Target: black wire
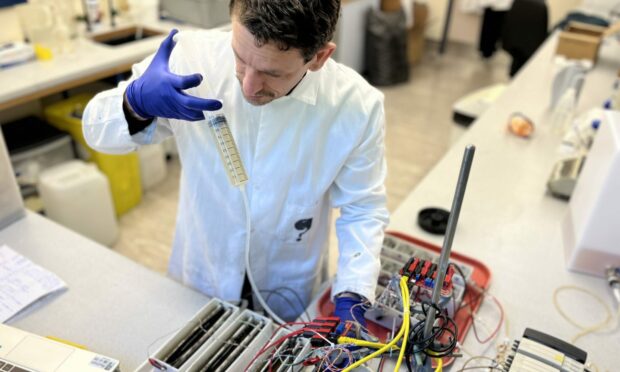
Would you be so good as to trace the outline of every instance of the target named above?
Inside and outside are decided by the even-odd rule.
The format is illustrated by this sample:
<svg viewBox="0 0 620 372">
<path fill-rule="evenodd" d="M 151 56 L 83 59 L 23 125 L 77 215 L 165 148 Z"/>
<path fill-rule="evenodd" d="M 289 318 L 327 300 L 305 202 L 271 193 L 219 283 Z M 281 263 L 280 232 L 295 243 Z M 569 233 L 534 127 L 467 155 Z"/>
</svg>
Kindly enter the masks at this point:
<svg viewBox="0 0 620 372">
<path fill-rule="evenodd" d="M 268 294 L 266 298 L 265 297 L 265 301 L 268 305 L 271 297 L 274 294 L 278 296 L 286 302 L 292 310 L 295 307 L 293 303 L 285 296 L 281 293 L 277 291 L 271 290 L 260 290 L 261 293 L 266 293 Z"/>
<path fill-rule="evenodd" d="M 299 303 L 299 304 L 302 309 L 308 320 L 309 321 L 311 320 L 309 315 L 307 312 L 306 307 L 300 295 L 294 290 L 289 287 L 279 287 L 273 290 L 277 291 L 282 290 L 287 290 L 291 292 L 295 297 Z"/>
<path fill-rule="evenodd" d="M 425 322 L 421 321 L 415 325 L 408 336 L 409 342 L 405 351 L 407 366 L 409 370 L 411 367 L 410 358 L 412 358 L 413 354 L 422 352 L 426 355 L 433 358 L 441 358 L 452 355 L 457 343 L 458 328 L 455 322 L 447 316 L 447 313 L 442 311 L 436 304 L 432 304 L 428 302 L 421 302 L 422 310 L 426 319 L 432 308 L 435 313 L 435 319 L 440 322 L 440 326 L 432 326 L 431 333 L 428 337 L 424 337 L 424 330 Z M 437 340 L 448 332 L 450 341 L 447 345 L 444 345 Z"/>
<path fill-rule="evenodd" d="M 411 361 L 412 355 L 406 355 L 405 358 L 405 363 L 408 370 L 408 372 L 413 372 L 412 367 Z"/>
<path fill-rule="evenodd" d="M 433 353 L 426 353 L 427 355 L 432 356 L 436 358 L 443 357 L 451 355 L 453 351 L 456 347 L 458 336 L 458 329 L 456 323 L 452 319 L 448 317 L 444 314 L 437 317 L 443 321 L 441 327 L 437 327 L 439 331 L 436 339 L 442 338 L 445 333 L 450 334 L 449 338 L 450 342 L 443 347 L 436 347 L 436 343 L 434 342 L 431 347 L 427 348 Z M 443 345 L 440 342 L 439 345 Z"/>
<path fill-rule="evenodd" d="M 265 303 L 269 303 L 270 296 L 275 294 L 285 301 L 291 308 L 291 309 L 295 308 L 295 306 L 291 300 L 277 290 L 260 290 L 261 293 L 268 293 L 268 295 L 265 299 Z M 302 309 L 302 313 L 307 317 L 308 321 L 312 321 L 311 320 L 305 309 Z"/>
<path fill-rule="evenodd" d="M 467 283 L 467 279 L 464 273 L 460 267 L 459 265 L 452 263 L 448 264 L 458 271 L 461 276 L 462 277 L 465 284 Z"/>
</svg>

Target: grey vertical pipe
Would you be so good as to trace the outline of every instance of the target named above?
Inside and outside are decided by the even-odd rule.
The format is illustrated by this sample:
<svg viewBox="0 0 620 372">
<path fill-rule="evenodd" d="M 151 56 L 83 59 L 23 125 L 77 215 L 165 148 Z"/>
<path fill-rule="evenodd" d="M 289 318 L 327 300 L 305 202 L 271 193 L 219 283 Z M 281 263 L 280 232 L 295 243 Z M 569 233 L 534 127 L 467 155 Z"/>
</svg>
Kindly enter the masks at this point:
<svg viewBox="0 0 620 372">
<path fill-rule="evenodd" d="M 448 266 L 451 249 L 460 212 L 475 151 L 475 146 L 469 144 L 465 149 L 456 188 L 451 210 L 449 216 L 446 232 L 439 260 L 437 272 L 437 278 L 434 285 L 432 297 L 432 304 L 438 304 L 440 294 Z M 435 319 L 435 313 L 430 308 L 425 321 L 424 334 L 426 340 L 432 334 L 432 330 Z M 430 366 L 429 362 L 426 363 Z"/>
<path fill-rule="evenodd" d="M 445 18 L 443 26 L 442 36 L 440 41 L 439 52 L 440 55 L 444 53 L 446 48 L 447 39 L 448 39 L 449 28 L 451 23 L 451 19 L 453 10 L 453 0 L 449 0 L 447 6 Z"/>
</svg>

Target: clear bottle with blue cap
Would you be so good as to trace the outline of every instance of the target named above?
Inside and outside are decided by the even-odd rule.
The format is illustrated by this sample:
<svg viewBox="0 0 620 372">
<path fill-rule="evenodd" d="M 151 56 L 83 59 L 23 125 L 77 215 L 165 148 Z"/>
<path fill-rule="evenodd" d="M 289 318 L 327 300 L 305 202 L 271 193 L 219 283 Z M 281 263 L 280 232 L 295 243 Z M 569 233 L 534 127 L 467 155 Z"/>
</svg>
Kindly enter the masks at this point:
<svg viewBox="0 0 620 372">
<path fill-rule="evenodd" d="M 583 136 L 582 136 L 584 140 L 586 148 L 588 149 L 591 147 L 594 140 L 596 134 L 601 124 L 601 120 L 599 119 L 595 119 L 593 120 L 592 120 L 589 126 L 586 130 Z"/>
<path fill-rule="evenodd" d="M 553 132 L 559 135 L 564 135 L 571 128 L 575 113 L 575 109 L 577 102 L 577 93 L 575 88 L 569 87 L 562 95 L 554 109 L 551 116 L 551 128 Z"/>
</svg>

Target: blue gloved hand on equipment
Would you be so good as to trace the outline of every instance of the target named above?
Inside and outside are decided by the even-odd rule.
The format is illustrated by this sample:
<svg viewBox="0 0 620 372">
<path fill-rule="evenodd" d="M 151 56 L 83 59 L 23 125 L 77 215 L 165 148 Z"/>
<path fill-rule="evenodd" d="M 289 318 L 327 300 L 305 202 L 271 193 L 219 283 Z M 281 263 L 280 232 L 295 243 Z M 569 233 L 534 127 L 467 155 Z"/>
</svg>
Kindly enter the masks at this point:
<svg viewBox="0 0 620 372">
<path fill-rule="evenodd" d="M 360 296 L 352 294 L 352 296 L 348 294 L 342 295 L 337 295 L 335 299 L 335 306 L 334 315 L 340 318 L 341 322 L 352 321 L 358 323 L 365 328 L 366 326 L 366 321 L 364 317 L 365 310 L 362 299 Z"/>
<path fill-rule="evenodd" d="M 221 109 L 222 104 L 219 100 L 201 98 L 188 95 L 183 90 L 198 86 L 201 82 L 203 77 L 199 74 L 195 74 L 183 76 L 174 74 L 169 71 L 169 59 L 175 44 L 173 37 L 178 31 L 173 29 L 164 41 L 163 41 L 153 59 L 143 75 L 129 84 L 125 92 L 127 102 L 135 113 L 146 120 L 158 117 L 195 121 L 204 119 L 203 112 Z"/>
</svg>

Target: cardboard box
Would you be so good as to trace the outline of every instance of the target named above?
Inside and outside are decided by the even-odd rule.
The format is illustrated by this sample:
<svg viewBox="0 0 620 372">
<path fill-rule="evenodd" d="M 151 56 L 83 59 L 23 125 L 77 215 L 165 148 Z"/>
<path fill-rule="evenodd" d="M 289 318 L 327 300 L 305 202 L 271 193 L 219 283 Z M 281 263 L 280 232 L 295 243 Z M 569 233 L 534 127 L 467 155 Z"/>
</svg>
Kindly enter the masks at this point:
<svg viewBox="0 0 620 372">
<path fill-rule="evenodd" d="M 601 41 L 606 28 L 598 26 L 577 22 L 570 22 L 566 29 L 560 33 L 556 50 L 556 54 L 564 56 L 569 59 L 587 59 L 596 62 Z"/>
<path fill-rule="evenodd" d="M 413 6 L 413 15 L 414 23 L 412 28 L 408 32 L 408 59 L 410 64 L 418 63 L 421 59 L 423 54 L 425 43 L 425 31 L 428 20 L 429 11 L 428 9 L 428 5 L 424 3 L 415 2 Z"/>
<path fill-rule="evenodd" d="M 386 12 L 399 11 L 401 8 L 401 4 L 400 0 L 381 0 L 380 5 L 380 10 Z"/>
</svg>

